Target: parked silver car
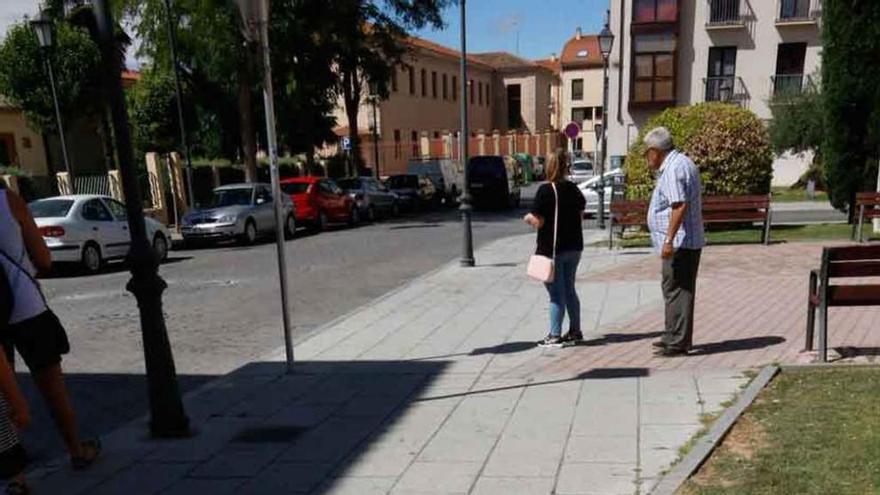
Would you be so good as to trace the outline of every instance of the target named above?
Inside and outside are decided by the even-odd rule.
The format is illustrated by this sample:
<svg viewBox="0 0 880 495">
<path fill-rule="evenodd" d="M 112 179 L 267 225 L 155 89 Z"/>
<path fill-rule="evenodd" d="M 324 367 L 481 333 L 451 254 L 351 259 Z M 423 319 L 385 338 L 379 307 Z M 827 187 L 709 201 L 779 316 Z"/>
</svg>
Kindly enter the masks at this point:
<svg viewBox="0 0 880 495">
<path fill-rule="evenodd" d="M 211 202 L 206 208 L 198 208 L 184 216 L 182 222 L 181 233 L 186 244 L 196 241 L 215 241 L 235 239 L 245 244 L 252 244 L 262 235 L 272 235 L 275 231 L 275 220 L 271 188 L 269 184 L 256 183 L 252 184 L 238 184 L 222 186 L 214 190 Z M 296 228 L 294 204 L 287 195 L 282 195 L 285 237 L 292 238 Z"/>
<path fill-rule="evenodd" d="M 363 216 L 370 221 L 375 221 L 381 216 L 390 216 L 395 217 L 399 215 L 400 211 L 399 197 L 389 190 L 386 185 L 371 177 L 357 177 L 337 180 L 337 184 L 354 199 Z"/>
</svg>

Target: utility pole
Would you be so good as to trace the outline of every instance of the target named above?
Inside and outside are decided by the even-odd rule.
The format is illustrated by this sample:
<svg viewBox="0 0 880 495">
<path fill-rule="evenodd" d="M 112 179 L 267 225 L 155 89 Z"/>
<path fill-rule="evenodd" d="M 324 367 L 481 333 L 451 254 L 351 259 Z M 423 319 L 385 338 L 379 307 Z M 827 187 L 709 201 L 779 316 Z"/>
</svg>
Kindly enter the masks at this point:
<svg viewBox="0 0 880 495">
<path fill-rule="evenodd" d="M 192 170 L 192 164 L 188 139 L 185 126 L 179 68 L 176 46 L 176 31 L 174 19 L 172 12 L 171 0 L 165 0 L 166 15 L 171 59 L 172 60 L 178 116 L 181 146 L 186 164 L 187 186 L 187 204 L 190 210 L 194 209 L 193 179 Z"/>
</svg>

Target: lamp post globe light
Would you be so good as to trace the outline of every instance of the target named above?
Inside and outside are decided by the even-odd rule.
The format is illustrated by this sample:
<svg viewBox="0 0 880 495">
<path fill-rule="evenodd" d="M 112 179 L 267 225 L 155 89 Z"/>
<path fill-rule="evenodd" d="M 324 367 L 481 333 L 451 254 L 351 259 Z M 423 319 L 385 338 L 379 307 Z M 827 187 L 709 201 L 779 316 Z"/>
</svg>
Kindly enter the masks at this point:
<svg viewBox="0 0 880 495">
<path fill-rule="evenodd" d="M 45 11 L 40 11 L 38 15 L 29 23 L 36 34 L 40 48 L 44 58 L 50 85 L 61 147 L 63 164 L 68 177 L 70 193 L 75 193 L 75 186 L 70 164 L 69 155 L 60 107 L 58 99 L 53 67 L 51 59 L 51 51 L 55 45 L 53 21 Z"/>
<path fill-rule="evenodd" d="M 598 221 L 598 225 L 600 229 L 605 229 L 605 213 L 604 202 L 605 182 L 604 178 L 605 172 L 605 164 L 607 157 L 607 126 L 608 104 L 609 80 L 608 70 L 609 64 L 609 59 L 613 47 L 614 35 L 609 28 L 610 16 L 610 11 L 607 11 L 605 25 L 598 37 L 600 49 L 603 59 L 603 99 L 601 132 L 600 147 L 601 145 L 598 173 L 600 173 L 598 195 L 598 209 L 597 213 Z"/>
<path fill-rule="evenodd" d="M 281 191 L 279 181 L 278 161 L 270 49 L 268 29 L 269 15 L 269 0 L 235 0 L 242 16 L 243 35 L 249 42 L 259 42 L 262 58 L 264 79 L 263 88 L 267 140 L 274 208 L 281 302 L 283 330 L 286 356 L 287 372 L 292 374 L 294 360 L 289 305 L 287 270 Z"/>
</svg>

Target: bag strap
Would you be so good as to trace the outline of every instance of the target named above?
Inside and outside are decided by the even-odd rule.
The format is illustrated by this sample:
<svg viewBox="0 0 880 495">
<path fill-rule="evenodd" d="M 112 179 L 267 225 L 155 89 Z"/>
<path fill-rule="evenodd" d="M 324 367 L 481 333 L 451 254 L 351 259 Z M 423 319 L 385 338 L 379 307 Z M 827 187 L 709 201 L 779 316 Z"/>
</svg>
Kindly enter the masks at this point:
<svg viewBox="0 0 880 495">
<path fill-rule="evenodd" d="M 23 265 L 24 256 L 28 256 L 25 251 L 20 261 L 15 260 L 1 249 L 0 253 L 18 272 L 15 276 L 15 280 L 9 280 L 9 274 L 6 272 L 6 277 L 11 289 L 14 291 L 14 287 L 17 287 L 20 277 L 22 273 L 28 281 L 33 284 L 43 301 L 44 305 L 48 306 L 48 302 L 42 290 L 41 286 L 34 276 L 30 274 L 28 270 Z"/>
<path fill-rule="evenodd" d="M 556 255 L 557 251 L 557 241 L 559 209 L 559 198 L 556 183 L 551 183 L 554 192 L 555 202 L 554 224 L 553 237 L 553 259 L 555 260 Z"/>
</svg>

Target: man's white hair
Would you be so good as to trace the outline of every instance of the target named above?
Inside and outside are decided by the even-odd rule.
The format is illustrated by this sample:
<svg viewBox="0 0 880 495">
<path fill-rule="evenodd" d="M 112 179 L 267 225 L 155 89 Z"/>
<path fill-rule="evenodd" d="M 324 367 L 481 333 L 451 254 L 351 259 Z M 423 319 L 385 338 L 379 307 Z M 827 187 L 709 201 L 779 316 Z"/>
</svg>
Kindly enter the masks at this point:
<svg viewBox="0 0 880 495">
<path fill-rule="evenodd" d="M 653 129 L 645 135 L 643 142 L 647 150 L 648 149 L 655 149 L 661 151 L 670 151 L 674 146 L 672 136 L 668 129 L 664 127 L 658 127 Z"/>
</svg>

